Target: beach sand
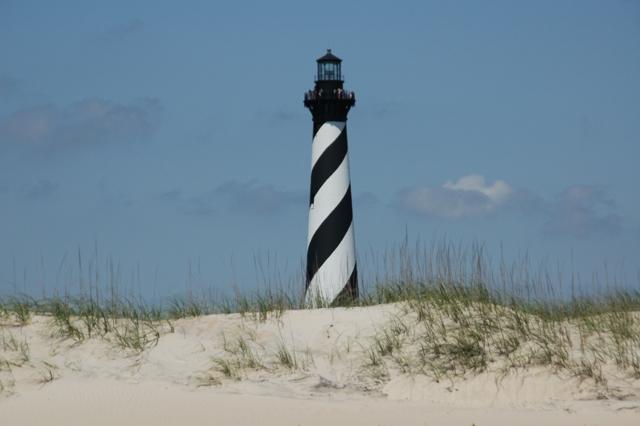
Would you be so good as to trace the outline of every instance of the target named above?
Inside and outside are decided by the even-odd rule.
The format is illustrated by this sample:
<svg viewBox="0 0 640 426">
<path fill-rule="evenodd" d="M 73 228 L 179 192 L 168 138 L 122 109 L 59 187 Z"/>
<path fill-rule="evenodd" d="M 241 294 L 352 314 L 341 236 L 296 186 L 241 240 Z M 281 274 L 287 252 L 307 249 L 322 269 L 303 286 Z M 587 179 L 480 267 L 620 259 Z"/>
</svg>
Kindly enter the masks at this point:
<svg viewBox="0 0 640 426">
<path fill-rule="evenodd" d="M 403 372 L 390 366 L 384 368 L 371 366 L 369 360 L 373 337 L 399 314 L 395 304 L 369 307 L 289 311 L 265 320 L 251 315 L 212 315 L 161 323 L 153 330 L 159 333 L 142 351 L 124 348 L 111 336 L 75 339 L 59 335 L 48 316 L 33 316 L 26 325 L 5 323 L 1 329 L 0 359 L 6 364 L 0 371 L 0 425 L 6 425 L 319 425 L 608 425 L 640 425 L 640 380 L 621 373 L 607 370 L 607 386 L 546 367 L 534 367 L 506 373 L 492 368 L 477 374 L 435 379 L 429 375 Z"/>
</svg>

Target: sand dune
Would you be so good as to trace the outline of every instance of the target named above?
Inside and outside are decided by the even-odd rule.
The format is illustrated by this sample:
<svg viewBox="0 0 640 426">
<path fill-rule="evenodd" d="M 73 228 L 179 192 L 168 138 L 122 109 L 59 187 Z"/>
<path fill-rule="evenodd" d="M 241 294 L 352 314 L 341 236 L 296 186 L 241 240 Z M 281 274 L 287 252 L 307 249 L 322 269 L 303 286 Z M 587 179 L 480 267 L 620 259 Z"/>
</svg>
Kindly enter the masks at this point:
<svg viewBox="0 0 640 426">
<path fill-rule="evenodd" d="M 504 369 L 497 360 L 481 371 L 433 377 L 392 360 L 376 360 L 373 350 L 378 335 L 392 324 L 412 324 L 413 317 L 394 304 L 370 307 L 290 311 L 264 318 L 241 314 L 213 315 L 156 323 L 144 350 L 123 347 L 113 335 L 76 339 L 60 335 L 49 316 L 33 316 L 26 325 L 5 321 L 1 329 L 0 416 L 1 425 L 141 425 L 217 424 L 226 425 L 318 425 L 335 424 L 364 425 L 540 425 L 640 425 L 640 379 L 605 365 L 606 383 L 551 366 L 533 365 L 526 368 Z M 406 341 L 396 358 L 420 350 L 409 336 L 413 330 L 405 330 Z"/>
</svg>

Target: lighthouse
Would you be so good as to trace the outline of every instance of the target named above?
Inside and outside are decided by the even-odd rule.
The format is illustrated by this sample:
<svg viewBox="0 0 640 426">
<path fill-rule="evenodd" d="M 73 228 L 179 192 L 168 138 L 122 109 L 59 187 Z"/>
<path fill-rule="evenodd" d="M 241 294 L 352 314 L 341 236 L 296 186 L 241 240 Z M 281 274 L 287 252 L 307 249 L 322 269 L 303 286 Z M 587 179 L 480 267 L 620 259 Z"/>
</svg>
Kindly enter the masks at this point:
<svg viewBox="0 0 640 426">
<path fill-rule="evenodd" d="M 317 72 L 314 89 L 306 92 L 304 98 L 304 106 L 310 110 L 313 120 L 313 131 L 307 253 L 305 302 L 309 306 L 327 306 L 351 302 L 358 298 L 357 272 L 348 152 L 346 120 L 348 112 L 355 104 L 355 93 L 343 89 L 344 80 L 341 71 L 342 60 L 336 56 L 328 49 L 325 55 L 317 59 Z"/>
</svg>

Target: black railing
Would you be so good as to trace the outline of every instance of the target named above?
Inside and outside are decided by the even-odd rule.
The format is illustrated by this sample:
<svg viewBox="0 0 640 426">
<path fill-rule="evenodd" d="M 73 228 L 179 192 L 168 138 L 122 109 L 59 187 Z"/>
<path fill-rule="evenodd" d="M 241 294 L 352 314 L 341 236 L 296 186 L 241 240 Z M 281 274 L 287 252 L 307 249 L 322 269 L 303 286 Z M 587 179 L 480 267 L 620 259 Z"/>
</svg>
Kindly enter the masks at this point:
<svg viewBox="0 0 640 426">
<path fill-rule="evenodd" d="M 332 76 L 332 78 L 326 78 L 329 77 L 325 74 L 321 73 L 320 75 L 315 73 L 314 77 L 315 81 L 345 81 L 345 75 L 341 73 L 336 76 Z"/>
<path fill-rule="evenodd" d="M 318 89 L 320 90 L 312 90 L 305 92 L 304 99 L 305 101 L 320 100 L 324 99 L 328 100 L 332 99 L 349 100 L 355 100 L 355 93 L 352 91 L 348 91 L 340 89 L 328 90 Z"/>
</svg>

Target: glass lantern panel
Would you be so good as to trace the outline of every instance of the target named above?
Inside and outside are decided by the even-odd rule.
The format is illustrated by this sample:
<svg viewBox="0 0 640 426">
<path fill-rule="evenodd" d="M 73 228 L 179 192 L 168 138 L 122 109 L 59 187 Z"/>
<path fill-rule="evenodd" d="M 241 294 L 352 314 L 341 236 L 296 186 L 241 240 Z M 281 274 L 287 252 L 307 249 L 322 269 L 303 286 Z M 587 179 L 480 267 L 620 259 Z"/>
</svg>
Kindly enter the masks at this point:
<svg viewBox="0 0 640 426">
<path fill-rule="evenodd" d="M 340 64 L 334 63 L 323 63 L 319 64 L 318 71 L 318 80 L 338 80 L 340 77 Z"/>
</svg>

